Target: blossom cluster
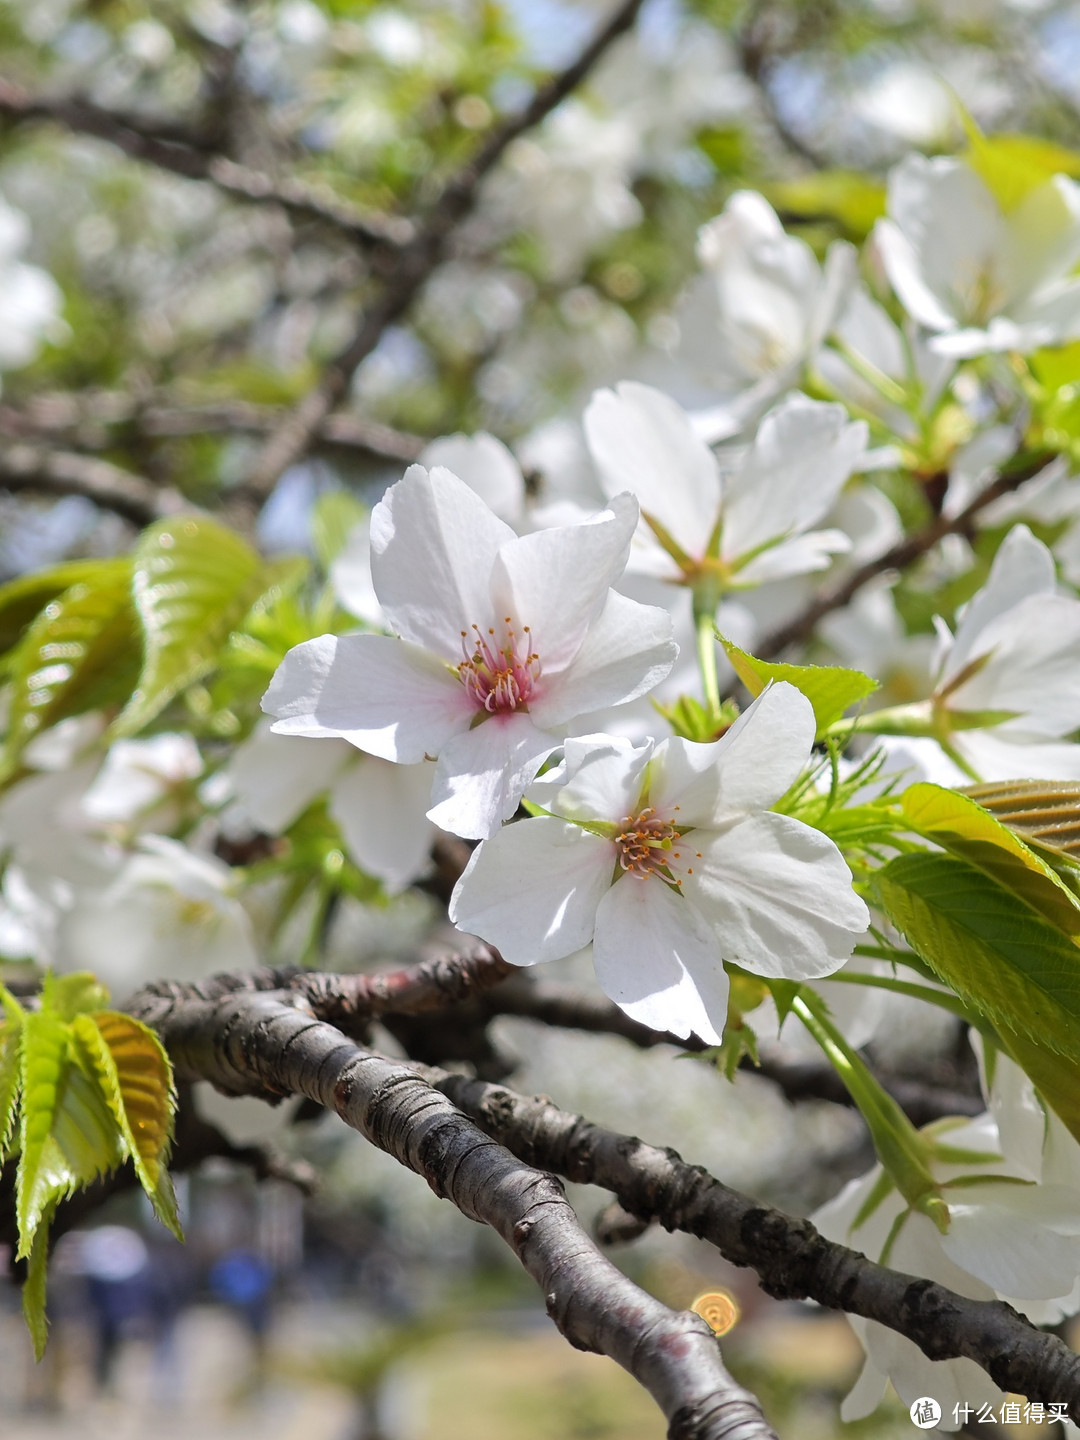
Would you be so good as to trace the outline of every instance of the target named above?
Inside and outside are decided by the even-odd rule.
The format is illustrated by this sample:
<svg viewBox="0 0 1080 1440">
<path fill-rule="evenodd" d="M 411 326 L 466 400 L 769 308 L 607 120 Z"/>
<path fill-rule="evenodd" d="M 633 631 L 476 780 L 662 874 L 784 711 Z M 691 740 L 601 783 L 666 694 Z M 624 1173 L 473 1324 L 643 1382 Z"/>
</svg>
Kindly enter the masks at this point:
<svg viewBox="0 0 1080 1440">
<path fill-rule="evenodd" d="M 1080 1146 L 1044 1078 L 1028 1078 L 1006 1003 L 964 973 L 938 974 L 876 882 L 895 858 L 946 852 L 967 885 L 996 883 L 1009 866 L 985 861 L 997 831 L 922 830 L 903 805 L 907 789 L 1080 781 L 1080 494 L 1066 419 L 1072 386 L 1041 378 L 1080 336 L 1080 186 L 1063 174 L 1032 175 L 1005 194 L 975 158 L 910 156 L 898 165 L 863 253 L 837 239 L 820 259 L 756 193 L 738 191 L 699 234 L 698 273 L 667 318 L 668 353 L 586 396 L 560 433 L 525 436 L 516 454 L 491 434 L 441 436 L 357 519 L 300 600 L 282 583 L 240 606 L 218 657 L 169 691 L 144 734 L 124 734 L 115 699 L 40 725 L 72 654 L 47 635 L 12 706 L 0 811 L 0 953 L 67 970 L 89 968 L 123 992 L 156 973 L 183 979 L 248 963 L 299 914 L 314 954 L 343 905 L 387 902 L 428 877 L 440 846 L 459 857 L 448 918 L 519 967 L 589 955 L 601 990 L 631 1018 L 657 1032 L 713 1047 L 723 1064 L 796 1022 L 845 1069 L 855 1100 L 885 1123 L 857 1048 L 887 1028 L 907 961 L 930 1004 L 950 985 L 1001 1043 L 981 1042 L 986 1115 L 917 1132 L 892 1117 L 900 1142 L 879 1146 L 882 1165 L 818 1212 L 822 1230 L 902 1269 L 1055 1321 L 1080 1306 Z M 933 1394 L 945 1408 L 1002 1398 L 970 1362 L 928 1362 L 889 1330 L 857 1321 L 868 1362 L 844 1413 L 868 1414 L 890 1378 L 906 1402 Z M 1076 905 L 1069 790 L 1045 856 L 1017 840 L 1000 842 L 1038 924 Z M 0 209 L 0 255 L 23 298 L 0 367 L 27 361 L 58 311 L 48 278 L 21 263 L 19 225 Z M 822 576 L 834 598 L 816 631 L 815 667 L 757 654 L 812 608 Z M 592 135 L 611 170 L 581 168 L 581 186 L 603 190 L 611 228 L 633 200 L 612 134 Z M 552 159 L 520 152 L 502 183 L 512 201 L 521 174 Z M 568 149 L 595 124 L 571 109 L 562 118 Z M 213 718 L 195 741 L 179 707 Z M 1030 838 L 1034 812 L 1012 807 L 1015 833 Z"/>
</svg>

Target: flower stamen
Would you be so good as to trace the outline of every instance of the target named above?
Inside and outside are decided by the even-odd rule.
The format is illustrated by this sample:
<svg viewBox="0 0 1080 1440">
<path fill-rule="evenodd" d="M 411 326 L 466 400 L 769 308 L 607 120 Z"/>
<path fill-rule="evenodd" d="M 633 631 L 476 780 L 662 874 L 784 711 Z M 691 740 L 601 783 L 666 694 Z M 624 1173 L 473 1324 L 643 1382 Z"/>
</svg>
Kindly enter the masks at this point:
<svg viewBox="0 0 1080 1440">
<path fill-rule="evenodd" d="M 681 853 L 672 847 L 683 837 L 675 825 L 658 817 L 653 807 L 646 807 L 636 816 L 625 816 L 620 822 L 621 829 L 614 838 L 620 869 L 641 879 L 657 874 L 665 883 L 679 887 L 683 881 L 671 874 L 672 862 L 681 860 Z"/>
<path fill-rule="evenodd" d="M 504 617 L 504 637 L 501 645 L 497 643 L 495 628 L 489 627 L 485 635 L 475 623 L 471 626 L 472 636 L 465 630 L 461 630 L 463 659 L 457 667 L 458 676 L 478 708 L 490 714 L 514 712 L 527 709 L 541 674 L 540 655 L 531 649 L 530 626 L 523 626 L 520 637 L 514 628 L 512 617 Z"/>
</svg>

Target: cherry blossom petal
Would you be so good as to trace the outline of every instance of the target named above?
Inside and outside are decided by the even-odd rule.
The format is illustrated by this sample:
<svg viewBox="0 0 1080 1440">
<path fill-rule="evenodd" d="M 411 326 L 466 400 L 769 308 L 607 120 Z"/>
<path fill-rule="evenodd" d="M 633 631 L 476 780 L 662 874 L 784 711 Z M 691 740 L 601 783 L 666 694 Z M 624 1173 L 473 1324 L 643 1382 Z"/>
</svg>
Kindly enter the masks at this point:
<svg viewBox="0 0 1080 1440">
<path fill-rule="evenodd" d="M 350 531 L 344 548 L 330 566 L 330 579 L 338 602 L 348 613 L 376 628 L 381 628 L 384 623 L 383 611 L 375 592 L 371 571 L 371 551 L 370 516 L 359 522 Z"/>
<path fill-rule="evenodd" d="M 982 641 L 982 632 L 996 619 L 1014 609 L 1025 598 L 1036 595 L 1051 595 L 1057 586 L 1053 558 L 1047 547 L 1037 540 L 1026 526 L 1020 525 L 1011 530 L 998 550 L 985 583 L 961 613 L 951 648 L 947 654 L 938 688 L 947 683 L 987 648 Z"/>
<path fill-rule="evenodd" d="M 597 909 L 593 951 L 596 976 L 604 992 L 630 1016 L 647 1026 L 686 1038 L 693 1032 L 710 1044 L 719 1044 L 727 1017 L 728 978 L 723 968 L 719 940 L 692 904 L 657 877 L 640 878 L 627 873 L 604 896 Z"/>
<path fill-rule="evenodd" d="M 359 748 L 388 759 L 411 764 L 436 755 L 451 737 L 470 725 L 476 709 L 454 673 L 423 649 L 389 637 L 369 635 L 324 636 L 294 647 L 284 659 L 262 701 L 263 710 L 277 717 L 273 729 L 276 734 L 343 738 Z"/>
<path fill-rule="evenodd" d="M 874 233 L 879 252 L 894 290 L 911 316 L 932 330 L 951 330 L 975 317 L 979 298 L 974 287 L 979 277 L 995 277 L 997 258 L 1005 252 L 1007 235 L 1004 218 L 988 187 L 966 163 L 952 158 L 909 155 L 891 172 L 888 190 L 889 220 L 879 221 Z"/>
<path fill-rule="evenodd" d="M 852 539 L 844 530 L 827 529 L 792 537 L 766 549 L 738 570 L 735 577 L 736 583 L 746 586 L 767 584 L 775 581 L 826 569 L 837 554 L 847 554 L 852 548 Z"/>
<path fill-rule="evenodd" d="M 697 436 L 687 415 L 674 400 L 654 388 L 634 382 L 622 382 L 616 392 L 601 389 L 593 397 L 584 416 L 586 436 L 605 492 L 610 496 L 629 489 L 637 496 L 643 512 L 656 518 L 687 553 L 700 559 L 718 518 L 721 492 L 717 462 L 706 444 Z"/>
<path fill-rule="evenodd" d="M 610 586 L 623 574 L 638 516 L 638 506 L 631 495 L 615 496 L 607 509 L 586 523 L 538 531 L 503 546 L 494 562 L 491 578 L 492 601 L 498 619 L 503 613 L 530 627 L 532 648 L 539 653 L 544 674 L 550 677 L 564 671 L 573 661 L 589 629 L 603 610 Z"/>
<path fill-rule="evenodd" d="M 552 677 L 542 674 L 537 697 L 529 705 L 536 724 L 544 727 L 565 725 L 577 717 L 611 706 L 625 704 L 648 692 L 668 675 L 680 651 L 673 638 L 672 615 L 658 607 L 646 606 L 610 590 L 600 614 L 585 636 L 575 656 L 562 672 Z"/>
<path fill-rule="evenodd" d="M 815 720 L 811 704 L 797 688 L 784 682 L 769 686 L 743 713 L 723 738 L 707 745 L 671 738 L 658 745 L 649 800 L 665 816 L 678 804 L 680 824 L 711 829 L 725 827 L 773 804 L 795 781 L 809 760 L 815 733 Z"/>
<path fill-rule="evenodd" d="M 790 395 L 765 416 L 751 448 L 726 482 L 721 552 L 729 564 L 763 546 L 808 529 L 827 514 L 866 448 L 868 432 L 865 422 L 851 422 L 843 406 L 813 401 L 801 394 Z"/>
<path fill-rule="evenodd" d="M 507 715 L 497 714 L 452 739 L 440 751 L 428 817 L 445 831 L 467 838 L 486 838 L 497 831 L 501 823 L 514 815 L 525 789 L 534 778 L 544 758 L 558 745 L 558 739 L 537 729 L 530 716 L 521 712 Z"/>
<path fill-rule="evenodd" d="M 372 756 L 361 758 L 338 778 L 331 793 L 330 814 L 340 827 L 351 856 L 361 869 L 383 881 L 391 892 L 403 889 L 428 868 L 431 845 L 437 832 L 425 813 L 429 803 L 434 768 L 428 763 L 416 765 L 394 764 Z"/>
<path fill-rule="evenodd" d="M 851 887 L 851 874 L 838 849 L 827 836 L 791 818 L 767 812 L 755 814 L 719 835 L 697 830 L 693 837 L 704 857 L 694 863 L 693 883 L 686 881 L 687 895 L 721 936 L 725 959 L 763 976 L 801 980 L 826 975 L 839 968 L 869 924 L 869 911 Z"/>
<path fill-rule="evenodd" d="M 563 745 L 564 762 L 533 783 L 528 792 L 529 798 L 571 820 L 582 822 L 596 821 L 617 822 L 632 813 L 641 793 L 645 770 L 652 753 L 651 741 L 638 749 L 627 739 L 603 735 L 567 739 Z"/>
<path fill-rule="evenodd" d="M 945 1192 L 951 1218 L 948 1233 L 940 1237 L 941 1248 L 956 1265 L 976 1276 L 1000 1294 L 1017 1299 L 1052 1299 L 1070 1292 L 1080 1269 L 1080 1241 L 1076 1191 L 1059 1186 L 1030 1186 L 1000 1183 L 981 1185 L 975 1190 Z"/>
<path fill-rule="evenodd" d="M 485 626 L 491 623 L 490 576 L 499 547 L 517 538 L 511 528 L 495 516 L 476 493 L 446 469 L 427 472 L 420 466 L 411 466 L 402 480 L 389 489 L 371 515 L 371 565 L 374 587 L 390 627 L 404 639 L 429 649 L 454 664 L 462 657 L 461 631 L 475 623 Z"/>
<path fill-rule="evenodd" d="M 289 827 L 317 796 L 328 789 L 334 776 L 355 754 L 355 749 L 344 740 L 312 745 L 302 737 L 273 733 L 268 721 L 263 721 L 246 741 L 236 749 L 228 765 L 228 778 L 233 792 L 251 821 L 267 834 L 278 835 Z"/>
<path fill-rule="evenodd" d="M 450 918 L 460 929 L 489 941 L 511 964 L 528 965 L 561 958 L 583 948 L 592 938 L 597 907 L 610 886 L 615 852 L 612 843 L 564 821 L 541 817 L 506 827 L 475 850 L 451 897 Z"/>
<path fill-rule="evenodd" d="M 511 452 L 500 440 L 485 432 L 479 432 L 471 436 L 460 433 L 436 438 L 425 447 L 420 457 L 420 464 L 429 469 L 438 467 L 447 469 L 473 490 L 499 519 L 516 528 L 521 524 L 525 509 L 525 486 L 521 468 Z"/>
</svg>

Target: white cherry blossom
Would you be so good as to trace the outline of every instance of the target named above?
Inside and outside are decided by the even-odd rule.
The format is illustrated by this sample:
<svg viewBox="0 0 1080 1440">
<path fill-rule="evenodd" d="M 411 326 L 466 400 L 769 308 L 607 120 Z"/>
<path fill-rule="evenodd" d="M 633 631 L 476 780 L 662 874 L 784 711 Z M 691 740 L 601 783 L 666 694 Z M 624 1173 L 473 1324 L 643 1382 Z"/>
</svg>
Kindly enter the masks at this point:
<svg viewBox="0 0 1080 1440">
<path fill-rule="evenodd" d="M 1080 336 L 1080 278 L 1070 275 L 1080 255 L 1080 185 L 1060 174 L 1029 191 L 1014 209 L 1005 212 L 982 178 L 963 159 L 909 155 L 890 173 L 887 217 L 874 228 L 876 243 L 891 284 L 910 315 L 934 334 L 932 347 L 942 353 L 962 358 L 1000 350 L 1027 351 Z"/>
<path fill-rule="evenodd" d="M 788 235 L 768 202 L 757 192 L 739 191 L 730 197 L 722 213 L 700 229 L 697 252 L 702 274 L 692 283 L 678 310 L 682 354 L 706 378 L 733 398 L 701 416 L 701 428 L 709 440 L 725 439 L 753 420 L 785 391 L 801 383 L 801 375 L 841 313 L 855 274 L 855 250 L 844 241 L 832 244 L 822 268 L 805 240 Z"/>
<path fill-rule="evenodd" d="M 667 674 L 677 654 L 667 613 L 637 604 L 610 589 L 624 569 L 638 513 L 633 497 L 622 494 L 589 523 L 519 537 L 449 470 L 414 467 L 388 493 L 372 513 L 372 572 L 377 597 L 395 636 L 327 635 L 299 646 L 288 653 L 262 703 L 280 734 L 341 738 L 383 759 L 410 764 L 437 757 L 430 818 L 444 829 L 475 839 L 491 834 L 516 808 L 526 786 L 577 716 L 634 699 Z"/>
<path fill-rule="evenodd" d="M 475 851 L 451 899 L 451 917 L 459 927 L 494 943 L 510 963 L 528 965 L 565 956 L 591 944 L 599 985 L 628 1015 L 655 1028 L 718 1043 L 727 1017 L 727 960 L 763 976 L 806 979 L 834 972 L 846 960 L 870 917 L 851 887 L 851 874 L 833 842 L 803 823 L 767 810 L 791 784 L 808 761 L 814 734 L 813 711 L 802 693 L 783 683 L 764 692 L 719 742 L 701 745 L 677 738 L 640 745 L 604 735 L 567 740 L 562 764 L 529 788 L 529 798 L 549 813 L 507 827 Z"/>
<path fill-rule="evenodd" d="M 194 980 L 219 971 L 257 965 L 258 959 L 250 921 L 235 893 L 237 881 L 229 867 L 211 855 L 198 854 L 177 840 L 158 835 L 146 835 L 106 886 L 78 891 L 70 908 L 60 918 L 54 963 L 62 970 L 92 970 L 120 1000 L 148 979 L 160 977 Z"/>
<path fill-rule="evenodd" d="M 842 406 L 815 402 L 800 394 L 788 397 L 765 416 L 751 445 L 726 457 L 722 467 L 677 403 L 659 390 L 634 382 L 623 382 L 616 389 L 595 393 L 585 415 L 586 436 L 605 492 L 610 496 L 628 488 L 639 498 L 642 514 L 630 568 L 665 579 L 693 584 L 714 576 L 720 588 L 746 587 L 827 567 L 832 555 L 850 548 L 850 540 L 841 530 L 814 530 L 833 505 L 866 449 L 867 428 L 863 422 L 850 422 Z"/>
<path fill-rule="evenodd" d="M 904 736 L 903 745 L 914 754 L 930 778 L 946 785 L 1017 778 L 1080 778 L 1080 746 L 1064 739 L 1080 726 L 1080 601 L 1058 591 L 1052 554 L 1024 525 L 1015 526 L 1001 545 L 985 585 L 961 612 L 955 636 L 938 620 L 939 643 L 934 690 L 926 707 L 929 724 L 947 747 L 943 753 L 936 739 Z"/>
<path fill-rule="evenodd" d="M 65 328 L 59 318 L 63 297 L 53 277 L 39 267 L 24 263 L 20 258 L 29 241 L 29 226 L 24 215 L 0 198 L 0 371 L 19 368 L 32 362 L 44 338 Z"/>
<path fill-rule="evenodd" d="M 367 873 L 383 881 L 389 893 L 397 893 L 425 872 L 437 829 L 426 817 L 432 778 L 430 765 L 397 765 L 373 756 L 360 754 L 344 740 L 328 740 L 318 747 L 291 736 L 274 734 L 265 722 L 235 751 L 228 765 L 230 788 L 247 819 L 268 835 L 282 835 L 319 795 L 329 794 L 329 814 L 340 828 L 346 847 L 356 864 Z"/>
<path fill-rule="evenodd" d="M 985 1114 L 971 1122 L 938 1122 L 939 1139 L 975 1158 L 957 1164 L 934 1160 L 932 1168 L 950 1212 L 949 1228 L 943 1234 L 926 1215 L 910 1210 L 896 1190 L 889 1190 L 867 1214 L 867 1203 L 881 1182 L 881 1166 L 854 1181 L 810 1218 L 827 1239 L 850 1245 L 902 1272 L 930 1279 L 972 1299 L 1005 1299 L 1040 1323 L 1053 1323 L 1074 1308 L 1074 1283 L 1080 1264 L 1080 1191 L 1067 1185 L 1029 1183 L 1026 1172 L 1002 1157 L 998 1131 L 991 1114 Z M 875 1322 L 849 1317 L 867 1353 L 864 1369 L 840 1411 L 847 1422 L 869 1414 L 880 1401 L 889 1379 L 906 1406 L 923 1394 L 936 1397 L 944 1410 L 942 1429 L 950 1430 L 953 1401 L 999 1404 L 1003 1396 L 979 1367 L 967 1360 L 931 1361 L 909 1340 Z"/>
</svg>

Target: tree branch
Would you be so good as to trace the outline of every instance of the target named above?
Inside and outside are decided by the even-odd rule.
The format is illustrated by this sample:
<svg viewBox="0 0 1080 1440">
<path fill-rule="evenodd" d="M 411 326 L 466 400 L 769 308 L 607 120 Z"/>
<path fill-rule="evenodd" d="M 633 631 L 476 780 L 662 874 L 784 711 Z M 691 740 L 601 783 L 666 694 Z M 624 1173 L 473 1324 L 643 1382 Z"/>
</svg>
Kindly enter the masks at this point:
<svg viewBox="0 0 1080 1440">
<path fill-rule="evenodd" d="M 753 1397 L 734 1383 L 724 1367 L 715 1337 L 695 1314 L 670 1311 L 632 1283 L 607 1260 L 582 1229 L 558 1182 L 511 1155 L 408 1067 L 357 1047 L 334 1028 L 271 994 L 248 991 L 225 996 L 222 1000 L 180 1000 L 144 994 L 135 1011 L 162 1034 L 181 1079 L 208 1078 L 228 1092 L 300 1093 L 333 1110 L 370 1141 L 425 1178 L 435 1193 L 450 1200 L 468 1217 L 490 1226 L 503 1238 L 544 1292 L 548 1314 L 572 1345 L 614 1358 L 647 1388 L 668 1418 L 670 1440 L 777 1440 Z"/>
<path fill-rule="evenodd" d="M 622 0 L 611 18 L 570 66 L 538 89 L 528 107 L 492 132 L 476 153 L 448 183 L 411 242 L 396 251 L 393 268 L 379 297 L 363 315 L 354 336 L 324 371 L 319 382 L 275 430 L 255 462 L 247 484 L 248 492 L 265 499 L 282 473 L 304 453 L 334 407 L 341 401 L 357 368 L 373 352 L 385 330 L 407 310 L 444 255 L 449 238 L 474 205 L 480 183 L 514 140 L 540 123 L 588 75 L 616 39 L 632 27 L 643 0 Z"/>
<path fill-rule="evenodd" d="M 791 646 L 808 639 L 819 621 L 826 615 L 847 604 L 864 585 L 885 571 L 902 569 L 922 556 L 948 534 L 969 533 L 978 514 L 998 498 L 1015 490 L 1045 467 L 1054 457 L 1055 452 L 1041 452 L 1033 457 L 1026 457 L 1012 469 L 1006 469 L 959 513 L 952 517 L 938 516 L 920 530 L 898 542 L 886 552 L 853 571 L 838 584 L 819 593 L 799 615 L 768 633 L 758 643 L 754 650 L 760 659 L 774 658 Z"/>
<path fill-rule="evenodd" d="M 934 1282 L 893 1271 L 852 1250 L 824 1239 L 813 1226 L 729 1189 L 700 1168 L 688 1165 L 672 1150 L 659 1150 L 633 1137 L 612 1132 L 559 1109 L 546 1098 L 525 1098 L 503 1087 L 461 1076 L 424 1070 L 427 1078 L 494 1137 L 529 1163 L 545 1167 L 575 1182 L 594 1184 L 611 1191 L 626 1212 L 697 1236 L 714 1244 L 731 1263 L 755 1269 L 765 1292 L 782 1299 L 813 1299 L 821 1305 L 874 1320 L 909 1338 L 933 1361 L 964 1356 L 977 1362 L 1003 1390 L 1067 1406 L 1074 1420 L 1080 1417 L 1080 1357 L 1057 1337 L 1041 1332 L 1005 1303 L 970 1300 Z"/>
<path fill-rule="evenodd" d="M 1000 1387 L 1048 1403 L 1063 1403 L 1080 1419 L 1080 1358 L 1055 1336 L 1042 1333 L 1003 1302 L 972 1301 L 931 1281 L 893 1271 L 822 1237 L 813 1226 L 740 1194 L 679 1157 L 560 1110 L 546 1098 L 526 1098 L 497 1085 L 431 1068 L 398 1063 L 360 1049 L 334 1027 L 311 1016 L 299 982 L 291 995 L 256 988 L 270 983 L 275 972 L 259 972 L 254 988 L 238 989 L 238 976 L 202 984 L 210 994 L 226 985 L 219 999 L 193 996 L 193 987 L 159 985 L 140 992 L 126 1008 L 158 1031 L 182 1079 L 205 1078 L 227 1094 L 305 1095 L 330 1109 L 425 1178 L 467 1214 L 495 1226 L 546 1288 L 554 1250 L 540 1264 L 517 1247 L 518 1226 L 527 1215 L 504 1209 L 510 1194 L 521 1198 L 537 1180 L 533 1170 L 522 1191 L 500 1152 L 484 1151 L 470 1130 L 460 1129 L 462 1112 L 523 1162 L 610 1191 L 627 1213 L 707 1239 L 732 1263 L 755 1269 L 767 1294 L 786 1299 L 804 1299 L 877 1321 L 912 1340 L 932 1360 L 967 1357 L 983 1367 Z M 605 1280 L 588 1291 L 586 1334 L 622 1364 L 623 1342 L 611 1340 L 590 1306 L 605 1307 Z M 418 1005 L 433 1002 L 441 987 L 433 981 L 440 962 L 433 962 L 427 979 L 393 982 Z M 571 1317 L 564 1271 L 552 1316 L 575 1344 L 582 1338 Z M 475 975 L 491 978 L 499 963 L 491 953 L 476 959 Z M 444 1110 L 430 1098 L 432 1085 L 458 1108 Z M 599 1272 L 587 1267 L 580 1280 L 592 1287 Z M 691 1429 L 687 1437 L 729 1432 Z"/>
<path fill-rule="evenodd" d="M 284 414 L 282 407 L 234 399 L 186 405 L 166 393 L 143 399 L 121 391 L 90 391 L 80 395 L 58 392 L 32 397 L 20 408 L 0 403 L 0 435 L 27 441 L 44 440 L 54 444 L 58 438 L 83 450 L 103 449 L 118 443 L 113 431 L 127 431 L 153 440 L 209 434 L 268 433 L 275 429 Z M 326 445 L 366 453 L 382 459 L 409 464 L 417 459 L 428 441 L 422 437 L 346 412 L 328 414 L 315 439 Z"/>
<path fill-rule="evenodd" d="M 0 115 L 18 123 L 41 121 L 57 123 L 74 132 L 107 141 L 132 158 L 189 179 L 208 182 L 230 197 L 251 203 L 278 205 L 296 218 L 328 224 L 355 244 L 398 247 L 409 242 L 415 233 L 410 220 L 362 212 L 336 198 L 328 187 L 310 186 L 291 178 L 279 180 L 199 146 L 197 137 L 150 125 L 139 117 L 115 113 L 82 98 L 33 95 L 14 82 L 0 77 Z"/>
<path fill-rule="evenodd" d="M 28 443 L 16 443 L 0 448 L 0 488 L 13 492 L 31 492 L 50 495 L 77 495 L 85 497 L 141 527 L 167 516 L 195 508 L 179 492 L 169 487 L 158 487 L 148 480 L 100 458 Z"/>
</svg>

